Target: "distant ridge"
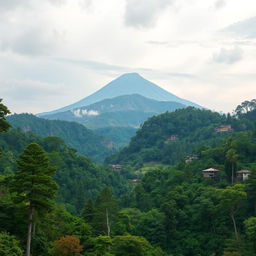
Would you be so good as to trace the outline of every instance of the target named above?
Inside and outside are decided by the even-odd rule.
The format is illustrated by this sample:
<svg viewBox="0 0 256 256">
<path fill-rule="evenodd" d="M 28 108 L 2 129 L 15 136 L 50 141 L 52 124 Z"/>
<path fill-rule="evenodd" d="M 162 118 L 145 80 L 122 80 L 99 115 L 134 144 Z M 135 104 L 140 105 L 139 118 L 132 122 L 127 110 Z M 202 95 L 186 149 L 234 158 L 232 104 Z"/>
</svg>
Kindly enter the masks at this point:
<svg viewBox="0 0 256 256">
<path fill-rule="evenodd" d="M 148 98 L 153 99 L 159 101 L 170 101 L 179 103 L 183 104 L 187 106 L 193 106 L 199 108 L 203 108 L 200 106 L 190 101 L 180 98 L 169 92 L 161 88 L 155 84 L 145 79 L 137 73 L 127 73 L 122 75 L 116 79 L 112 81 L 102 88 L 89 96 L 84 98 L 77 102 L 62 108 L 52 111 L 38 114 L 38 116 L 47 116 L 58 113 L 90 105 L 103 100 L 108 99 L 114 98 L 119 96 L 126 95 L 138 94 Z"/>
<path fill-rule="evenodd" d="M 45 118 L 53 120 L 61 120 L 72 121 L 80 123 L 91 129 L 95 129 L 105 127 L 130 127 L 137 128 L 147 119 L 151 116 L 159 114 L 167 111 L 171 112 L 184 107 L 185 109 L 186 105 L 177 102 L 165 101 L 159 101 L 147 98 L 138 94 L 132 94 L 130 95 L 125 95 L 103 100 L 93 104 L 58 113 L 42 116 Z"/>
</svg>

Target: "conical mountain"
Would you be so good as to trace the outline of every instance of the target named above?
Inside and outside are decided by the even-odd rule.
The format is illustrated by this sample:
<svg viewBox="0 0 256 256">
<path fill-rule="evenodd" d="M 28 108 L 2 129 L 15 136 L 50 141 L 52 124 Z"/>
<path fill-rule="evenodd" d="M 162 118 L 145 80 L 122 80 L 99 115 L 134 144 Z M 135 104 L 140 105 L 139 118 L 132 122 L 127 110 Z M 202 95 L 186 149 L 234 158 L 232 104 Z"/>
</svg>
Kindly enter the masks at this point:
<svg viewBox="0 0 256 256">
<path fill-rule="evenodd" d="M 59 109 L 50 112 L 44 113 L 39 114 L 39 116 L 49 115 L 74 109 L 93 104 L 102 100 L 107 99 L 114 98 L 119 96 L 126 95 L 138 94 L 148 98 L 153 99 L 159 101 L 169 101 L 181 103 L 187 106 L 193 106 L 201 108 L 201 106 L 187 100 L 178 97 L 173 94 L 166 91 L 155 84 L 145 79 L 137 73 L 128 73 L 122 75 L 116 79 L 112 81 L 102 88 L 89 96 L 75 103 Z"/>
</svg>

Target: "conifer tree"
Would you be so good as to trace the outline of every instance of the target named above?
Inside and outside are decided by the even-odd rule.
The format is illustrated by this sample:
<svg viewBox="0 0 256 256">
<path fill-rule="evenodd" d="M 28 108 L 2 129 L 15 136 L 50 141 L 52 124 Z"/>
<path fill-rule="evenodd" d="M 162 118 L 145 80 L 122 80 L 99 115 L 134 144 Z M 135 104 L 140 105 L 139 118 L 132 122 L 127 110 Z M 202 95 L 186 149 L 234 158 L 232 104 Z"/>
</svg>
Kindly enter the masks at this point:
<svg viewBox="0 0 256 256">
<path fill-rule="evenodd" d="M 102 191 L 97 198 L 95 206 L 95 214 L 93 220 L 93 226 L 95 229 L 97 234 L 110 236 L 111 234 L 111 227 L 114 220 L 117 216 L 118 207 L 117 206 L 117 201 L 112 197 L 112 193 L 108 187 L 107 187 L 102 190 Z"/>
<path fill-rule="evenodd" d="M 18 172 L 15 174 L 12 186 L 12 190 L 17 193 L 17 197 L 19 201 L 25 203 L 28 207 L 29 212 L 28 225 L 27 241 L 26 252 L 26 256 L 30 256 L 31 241 L 32 235 L 32 228 L 34 223 L 34 219 L 35 213 L 43 213 L 51 208 L 52 204 L 51 200 L 54 196 L 57 189 L 57 185 L 52 177 L 55 171 L 55 168 L 49 166 L 49 161 L 47 156 L 45 152 L 42 147 L 35 143 L 31 143 L 26 147 L 24 151 L 20 156 L 17 162 L 18 168 Z"/>
</svg>

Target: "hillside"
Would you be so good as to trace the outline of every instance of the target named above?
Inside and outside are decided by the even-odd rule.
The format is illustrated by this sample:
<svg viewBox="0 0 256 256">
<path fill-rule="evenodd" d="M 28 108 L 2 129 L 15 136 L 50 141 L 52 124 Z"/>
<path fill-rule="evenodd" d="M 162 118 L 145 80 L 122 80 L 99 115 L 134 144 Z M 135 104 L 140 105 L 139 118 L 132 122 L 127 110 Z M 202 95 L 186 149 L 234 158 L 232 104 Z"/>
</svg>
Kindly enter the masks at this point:
<svg viewBox="0 0 256 256">
<path fill-rule="evenodd" d="M 51 202 L 37 195 L 38 191 L 46 186 L 45 180 L 54 178 L 59 186 L 57 197 L 46 210 L 37 209 L 38 213 L 33 220 L 32 254 L 39 256 L 63 256 L 69 249 L 73 254 L 87 255 L 132 256 L 170 256 L 174 255 L 187 256 L 195 255 L 206 256 L 255 256 L 256 206 L 256 149 L 255 110 L 237 113 L 234 117 L 205 110 L 186 108 L 152 117 L 138 130 L 129 147 L 120 152 L 124 163 L 130 163 L 118 169 L 112 169 L 94 164 L 87 157 L 81 156 L 72 149 L 66 146 L 63 140 L 57 137 L 40 138 L 29 132 L 24 133 L 19 129 L 12 129 L 5 133 L 0 132 L 0 242 L 3 255 L 8 255 L 14 251 L 16 256 L 22 256 L 26 245 L 26 235 L 28 223 L 28 210 L 30 206 L 27 202 L 31 192 L 26 191 L 33 186 L 33 198 L 40 198 L 37 202 Z M 35 142 L 47 151 L 33 159 L 34 151 L 25 150 L 26 156 L 20 154 L 30 142 Z M 179 158 L 178 154 L 171 158 L 183 142 L 185 150 L 195 147 L 193 158 Z M 158 160 L 165 164 L 156 166 L 153 162 L 149 163 L 150 168 L 139 168 L 141 164 L 146 164 L 149 158 L 163 156 L 168 158 Z M 47 157 L 52 170 L 56 166 L 56 173 L 54 177 L 45 176 Z M 24 183 L 20 173 L 21 167 L 23 174 L 29 182 Z M 165 145 L 170 146 L 176 144 L 175 148 L 169 147 L 170 151 L 166 151 Z M 205 173 L 209 168 L 215 172 L 210 175 Z M 171 160 L 176 164 L 170 165 L 166 162 Z M 53 183 L 48 184 L 49 190 Z M 35 170 L 35 163 L 39 164 Z M 152 151 L 155 147 L 158 151 Z"/>
<path fill-rule="evenodd" d="M 145 79 L 136 73 L 128 73 L 122 75 L 101 88 L 101 89 L 89 96 L 84 98 L 77 102 L 62 108 L 53 111 L 42 113 L 37 115 L 42 116 L 48 115 L 47 116 L 57 113 L 79 108 L 90 105 L 103 100 L 113 98 L 120 96 L 127 95 L 138 94 L 147 98 L 152 99 L 159 101 L 170 101 L 179 103 L 183 104 L 187 106 L 193 106 L 201 108 L 200 106 L 187 100 L 178 97 L 173 94 L 168 92 L 155 84 Z"/>
<path fill-rule="evenodd" d="M 139 166 L 146 162 L 158 162 L 168 164 L 173 164 L 183 157 L 194 152 L 198 147 L 206 145 L 217 145 L 224 137 L 228 136 L 234 131 L 246 130 L 253 125 L 247 122 L 242 122 L 234 118 L 207 110 L 202 110 L 189 107 L 188 108 L 176 110 L 175 112 L 169 113 L 168 112 L 151 118 L 143 124 L 142 128 L 138 130 L 135 137 L 133 137 L 129 145 L 120 152 L 115 155 L 108 158 L 106 162 L 113 163 L 127 163 Z M 222 125 L 231 125 L 232 129 L 228 132 L 216 132 L 214 129 Z"/>
<path fill-rule="evenodd" d="M 42 146 L 48 154 L 51 164 L 57 167 L 57 171 L 55 179 L 60 187 L 56 201 L 64 203 L 71 212 L 78 213 L 81 211 L 86 200 L 91 199 L 95 199 L 96 195 L 106 186 L 110 186 L 115 194 L 119 195 L 126 192 L 129 186 L 127 180 L 111 170 L 102 167 L 95 164 L 88 158 L 77 154 L 74 149 L 68 147 L 63 140 L 57 137 L 49 137 L 41 138 L 30 132 L 25 133 L 18 129 L 13 129 L 5 133 L 0 133 L 0 149 L 3 150 L 0 160 L 0 176 L 13 174 L 16 170 L 16 160 L 18 156 L 28 144 L 35 142 Z"/>
<path fill-rule="evenodd" d="M 106 137 L 110 139 L 114 142 L 113 143 L 119 147 L 123 147 L 129 144 L 130 140 L 136 133 L 137 129 L 130 127 L 106 127 L 102 128 L 99 128 L 94 130 L 94 132 L 98 134 Z"/>
<path fill-rule="evenodd" d="M 90 105 L 75 109 L 59 113 L 48 115 L 44 115 L 43 117 L 48 119 L 55 120 L 59 120 L 74 121 L 82 124 L 91 129 L 96 129 L 106 127 L 139 127 L 148 117 L 168 111 L 173 111 L 180 108 L 184 108 L 186 105 L 179 103 L 175 102 L 163 101 L 158 101 L 146 98 L 142 96 L 137 94 L 127 95 L 116 97 L 112 99 L 107 99 Z"/>
<path fill-rule="evenodd" d="M 107 156 L 114 152 L 114 146 L 112 142 L 108 139 L 96 134 L 92 131 L 86 128 L 82 125 L 74 122 L 70 122 L 57 120 L 49 120 L 37 117 L 31 114 L 17 114 L 6 117 L 11 124 L 14 128 L 19 128 L 25 132 L 32 132 L 38 136 L 42 137 L 53 136 L 57 136 L 63 139 L 67 144 L 69 146 L 76 149 L 80 154 L 90 157 L 95 161 L 100 162 Z"/>
</svg>

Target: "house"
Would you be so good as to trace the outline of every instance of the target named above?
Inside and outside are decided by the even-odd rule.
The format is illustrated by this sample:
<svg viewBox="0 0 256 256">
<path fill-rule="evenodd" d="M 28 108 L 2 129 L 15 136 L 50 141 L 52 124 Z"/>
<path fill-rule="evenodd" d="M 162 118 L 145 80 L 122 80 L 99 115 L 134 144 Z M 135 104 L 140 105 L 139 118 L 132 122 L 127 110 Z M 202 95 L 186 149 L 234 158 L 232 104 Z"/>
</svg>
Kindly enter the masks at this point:
<svg viewBox="0 0 256 256">
<path fill-rule="evenodd" d="M 211 168 L 207 168 L 209 169 L 202 170 L 203 176 L 205 178 L 216 178 L 218 174 L 219 170 L 217 169 Z"/>
<path fill-rule="evenodd" d="M 174 141 L 178 140 L 178 136 L 176 135 L 172 135 L 168 137 L 167 140 L 170 141 Z"/>
<path fill-rule="evenodd" d="M 196 155 L 188 155 L 185 160 L 185 164 L 186 162 L 187 164 L 192 162 L 193 160 L 197 160 L 198 158 L 198 156 Z"/>
<path fill-rule="evenodd" d="M 219 132 L 225 132 L 232 131 L 232 129 L 231 125 L 222 125 L 220 126 L 216 128 L 215 127 L 215 132 L 221 133 Z"/>
<path fill-rule="evenodd" d="M 237 176 L 238 180 L 244 181 L 247 180 L 251 172 L 250 170 L 239 170 L 241 171 L 237 171 Z"/>
<path fill-rule="evenodd" d="M 138 179 L 136 178 L 134 178 L 132 179 L 131 180 L 132 183 L 137 183 L 138 181 Z"/>
<path fill-rule="evenodd" d="M 118 164 L 113 164 L 112 166 L 112 170 L 121 170 L 122 169 L 122 165 Z"/>
</svg>

